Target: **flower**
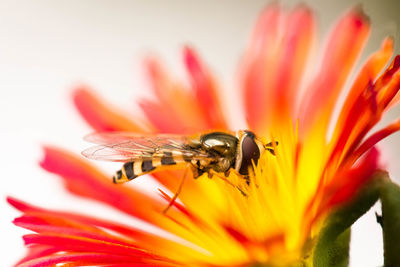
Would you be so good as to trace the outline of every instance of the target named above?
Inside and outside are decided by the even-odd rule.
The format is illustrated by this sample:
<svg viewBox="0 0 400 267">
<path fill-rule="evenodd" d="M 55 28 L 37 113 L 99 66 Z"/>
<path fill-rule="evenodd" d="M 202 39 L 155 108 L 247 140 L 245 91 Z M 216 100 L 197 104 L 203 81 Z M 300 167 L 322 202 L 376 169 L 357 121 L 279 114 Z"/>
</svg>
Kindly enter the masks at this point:
<svg viewBox="0 0 400 267">
<path fill-rule="evenodd" d="M 396 57 L 389 66 L 385 68 L 392 56 L 394 42 L 389 38 L 384 40 L 380 49 L 366 61 L 353 82 L 343 104 L 339 104 L 339 97 L 344 93 L 345 85 L 368 37 L 370 27 L 367 17 L 357 8 L 350 10 L 337 22 L 328 38 L 319 63 L 310 60 L 315 34 L 315 19 L 312 12 L 304 5 L 287 12 L 276 4 L 272 4 L 261 13 L 241 66 L 241 81 L 245 112 L 249 128 L 264 139 L 279 141 L 274 154 L 264 153 L 251 173 L 249 185 L 243 183 L 241 177 L 232 172 L 227 179 L 233 183 L 245 188 L 246 196 L 221 179 L 187 179 L 178 200 L 166 214 L 162 213 L 172 196 L 161 190 L 157 199 L 128 184 L 113 185 L 109 176 L 79 156 L 55 147 L 44 147 L 45 155 L 41 165 L 44 169 L 61 177 L 66 187 L 72 194 L 96 200 L 156 226 L 167 234 L 157 234 L 120 223 L 91 216 L 43 209 L 12 198 L 8 199 L 9 203 L 22 212 L 22 216 L 14 220 L 14 224 L 34 232 L 23 237 L 29 250 L 28 255 L 17 264 L 20 266 L 40 266 L 64 263 L 70 265 L 135 266 L 246 266 L 265 263 L 279 265 L 289 265 L 304 260 L 311 252 L 304 248 L 317 237 L 326 218 L 334 209 L 351 199 L 379 167 L 378 153 L 373 145 L 400 128 L 400 120 L 370 135 L 371 130 L 380 120 L 385 111 L 397 103 L 400 86 L 400 56 Z M 184 133 L 188 131 L 201 132 L 211 129 L 229 129 L 224 113 L 214 77 L 192 48 L 185 47 L 184 60 L 190 81 L 190 88 L 173 80 L 157 60 L 149 59 L 146 64 L 155 98 L 151 100 L 142 100 L 139 104 L 147 119 L 131 119 L 98 97 L 87 87 L 78 88 L 74 94 L 74 103 L 85 120 L 97 131 L 115 131 Z M 177 190 L 182 171 L 164 171 L 152 176 L 173 193 Z M 334 110 L 339 107 L 339 112 L 336 119 Z"/>
</svg>

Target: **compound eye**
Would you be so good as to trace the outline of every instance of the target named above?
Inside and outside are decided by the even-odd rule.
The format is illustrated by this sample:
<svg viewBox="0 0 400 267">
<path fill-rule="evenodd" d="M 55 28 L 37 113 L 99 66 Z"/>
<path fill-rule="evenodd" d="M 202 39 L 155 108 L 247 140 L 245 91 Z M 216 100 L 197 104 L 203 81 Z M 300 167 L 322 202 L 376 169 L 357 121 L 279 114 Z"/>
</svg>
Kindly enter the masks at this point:
<svg viewBox="0 0 400 267">
<path fill-rule="evenodd" d="M 242 156 L 241 154 L 242 159 L 241 166 L 239 172 L 240 173 L 244 175 L 248 175 L 248 170 L 251 166 L 252 168 L 253 161 L 256 165 L 260 156 L 260 150 L 257 144 L 254 139 L 254 136 L 245 136 L 242 141 L 241 144 L 241 150 Z"/>
</svg>

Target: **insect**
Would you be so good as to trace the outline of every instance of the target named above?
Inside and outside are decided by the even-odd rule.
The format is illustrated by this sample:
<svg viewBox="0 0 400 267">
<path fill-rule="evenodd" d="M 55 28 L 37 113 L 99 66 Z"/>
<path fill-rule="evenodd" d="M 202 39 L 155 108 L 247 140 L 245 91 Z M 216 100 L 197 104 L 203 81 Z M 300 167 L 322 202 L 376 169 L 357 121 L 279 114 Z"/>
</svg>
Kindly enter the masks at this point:
<svg viewBox="0 0 400 267">
<path fill-rule="evenodd" d="M 163 134 L 155 135 L 140 135 L 127 132 L 118 132 L 96 133 L 89 135 L 84 139 L 98 145 L 82 151 L 83 155 L 91 159 L 124 162 L 123 166 L 113 177 L 113 183 L 121 183 L 129 181 L 141 175 L 154 172 L 168 168 L 185 168 L 184 174 L 177 190 L 167 206 L 163 211 L 164 214 L 174 203 L 182 189 L 188 167 L 192 170 L 193 177 L 197 178 L 206 172 L 210 178 L 215 174 L 229 184 L 236 187 L 243 195 L 247 194 L 238 186 L 233 184 L 226 178 L 232 169 L 243 177 L 249 184 L 249 171 L 258 161 L 263 151 L 268 151 L 273 154 L 278 141 L 265 144 L 251 131 L 243 130 L 235 134 L 224 132 L 211 132 L 190 136 Z M 224 176 L 219 175 L 224 172 Z"/>
<path fill-rule="evenodd" d="M 113 183 L 121 183 L 129 181 L 141 175 L 150 173 L 169 168 L 185 168 L 185 166 L 189 166 L 193 173 L 193 177 L 196 178 L 207 172 L 211 178 L 216 173 L 224 173 L 227 177 L 230 170 L 234 170 L 248 180 L 249 170 L 257 163 L 260 156 L 264 151 L 268 151 L 273 154 L 276 146 L 279 142 L 272 142 L 265 144 L 252 132 L 247 130 L 237 131 L 236 134 L 224 132 L 211 132 L 189 136 L 165 134 L 149 135 L 142 135 L 126 132 L 113 132 L 95 133 L 84 138 L 88 141 L 99 145 L 87 149 L 82 152 L 83 155 L 91 159 L 124 162 L 121 170 L 117 171 L 113 178 Z"/>
</svg>

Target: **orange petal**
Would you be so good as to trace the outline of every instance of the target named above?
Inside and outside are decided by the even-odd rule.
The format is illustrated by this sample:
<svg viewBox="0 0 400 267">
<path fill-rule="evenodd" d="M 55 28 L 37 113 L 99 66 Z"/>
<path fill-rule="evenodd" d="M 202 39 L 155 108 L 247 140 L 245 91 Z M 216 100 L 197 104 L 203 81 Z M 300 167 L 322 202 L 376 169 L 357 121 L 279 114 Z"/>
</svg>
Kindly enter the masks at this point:
<svg viewBox="0 0 400 267">
<path fill-rule="evenodd" d="M 189 47 L 185 47 L 184 51 L 184 60 L 186 65 L 186 69 L 189 75 L 192 85 L 192 89 L 195 93 L 196 98 L 198 102 L 202 112 L 209 124 L 211 129 L 226 129 L 227 125 L 223 116 L 221 104 L 220 100 L 218 97 L 217 89 L 214 80 L 209 71 L 200 60 L 197 55 L 193 49 Z"/>
<path fill-rule="evenodd" d="M 320 69 L 311 85 L 307 90 L 301 109 L 305 111 L 301 113 L 301 122 L 303 127 L 299 127 L 305 131 L 314 125 L 318 125 L 319 131 L 326 131 L 334 106 L 337 102 L 337 99 L 355 63 L 363 48 L 368 36 L 370 28 L 368 19 L 364 14 L 361 9 L 355 8 L 343 17 L 334 28 L 327 41 L 327 45 L 324 52 L 324 57 Z"/>
<path fill-rule="evenodd" d="M 348 114 L 350 108 L 354 103 L 359 96 L 365 89 L 369 85 L 371 81 L 375 81 L 378 76 L 384 68 L 389 61 L 393 53 L 393 38 L 385 38 L 381 45 L 381 49 L 370 56 L 362 68 L 358 75 L 353 84 L 342 108 L 341 114 L 339 118 L 339 124 L 341 119 Z"/>
<path fill-rule="evenodd" d="M 262 13 L 256 27 L 254 39 L 246 56 L 247 63 L 245 63 L 244 94 L 247 118 L 251 127 L 258 133 L 264 135 L 271 131 L 275 128 L 282 129 L 282 123 L 288 123 L 284 127 L 290 126 L 291 120 L 296 103 L 300 82 L 303 77 L 310 49 L 314 34 L 314 18 L 312 13 L 306 6 L 301 6 L 295 9 L 289 14 L 284 14 L 280 9 L 278 5 L 273 4 Z"/>
<path fill-rule="evenodd" d="M 377 82 L 376 81 L 377 100 L 381 110 L 383 111 L 389 109 L 387 108 L 395 104 L 393 101 L 397 94 L 400 89 L 400 55 L 397 55 L 394 59 L 391 65 Z"/>
<path fill-rule="evenodd" d="M 356 99 L 348 102 L 354 104 L 340 114 L 338 127 L 335 129 L 334 142 L 334 148 L 330 162 L 331 165 L 336 165 L 339 160 L 351 157 L 353 161 L 357 159 L 348 153 L 352 153 L 357 148 L 362 140 L 372 128 L 375 125 L 379 122 L 383 113 L 388 107 L 390 103 L 400 89 L 400 72 L 398 71 L 400 68 L 400 57 L 396 57 L 389 68 L 379 77 L 375 83 L 369 81 L 367 86 L 360 93 Z"/>
<path fill-rule="evenodd" d="M 163 208 L 163 204 L 153 199 L 141 191 L 124 185 L 116 185 L 112 183 L 112 179 L 101 172 L 96 168 L 77 156 L 55 147 L 44 147 L 44 157 L 40 164 L 41 167 L 50 172 L 58 175 L 62 178 L 67 188 L 71 193 L 96 200 L 107 204 L 122 211 L 132 215 L 146 220 L 154 223 L 155 217 L 159 217 L 159 213 Z"/>
<path fill-rule="evenodd" d="M 393 52 L 393 41 L 391 38 L 387 38 L 382 42 L 381 49 L 373 54 L 367 61 L 362 68 L 358 75 L 353 84 L 342 108 L 337 122 L 335 128 L 332 139 L 332 142 L 337 142 L 338 137 L 348 139 L 348 134 L 342 134 L 352 131 L 354 125 L 349 125 L 348 118 L 354 115 L 352 111 L 356 102 L 359 98 L 362 93 L 371 85 L 371 81 L 375 81 L 379 74 L 383 69 L 388 62 Z M 358 120 L 354 119 L 353 122 L 354 123 Z"/>
<path fill-rule="evenodd" d="M 101 99 L 93 93 L 87 87 L 81 86 L 74 91 L 73 97 L 74 103 L 76 107 L 79 112 L 89 125 L 97 131 L 122 131 L 143 132 L 146 127 L 142 123 L 138 124 L 129 119 L 121 112 L 115 111 L 119 109 L 112 106 Z"/>
<path fill-rule="evenodd" d="M 244 103 L 246 114 L 246 118 L 251 128 L 257 131 L 257 127 L 263 123 L 269 124 L 262 115 L 264 111 L 264 107 L 268 105 L 273 101 L 269 87 L 276 66 L 275 62 L 277 57 L 276 52 L 278 48 L 280 37 L 279 32 L 281 29 L 280 24 L 280 20 L 283 16 L 283 12 L 278 4 L 270 4 L 260 15 L 258 19 L 253 33 L 253 37 L 245 54 L 244 59 L 241 65 L 241 71 Z"/>
<path fill-rule="evenodd" d="M 102 202 L 133 216 L 137 217 L 188 240 L 197 243 L 197 238 L 192 231 L 193 223 L 187 216 L 178 210 L 172 209 L 167 213 L 181 223 L 179 224 L 167 217 L 162 212 L 168 203 L 152 197 L 140 190 L 126 185 L 119 185 L 113 184 L 110 178 L 105 175 L 93 166 L 79 158 L 63 150 L 51 147 L 45 147 L 45 156 L 43 160 L 40 164 L 44 169 L 60 176 L 63 180 L 67 189 L 72 193 L 76 195 L 93 199 Z"/>
<path fill-rule="evenodd" d="M 179 117 L 179 115 L 174 112 L 171 107 L 154 101 L 143 100 L 139 102 L 140 109 L 141 108 L 149 121 L 154 125 L 158 132 L 165 133 L 182 133 L 186 127 Z"/>
<path fill-rule="evenodd" d="M 265 112 L 274 118 L 272 127 L 276 125 L 277 129 L 285 120 L 290 122 L 294 115 L 293 114 L 299 94 L 298 90 L 303 76 L 314 35 L 315 22 L 312 12 L 306 6 L 301 6 L 288 15 L 286 26 L 283 36 L 281 47 L 278 52 L 279 53 L 275 78 L 276 79 L 270 90 L 273 90 L 273 101 Z"/>
<path fill-rule="evenodd" d="M 178 83 L 171 81 L 163 69 L 157 61 L 153 59 L 148 59 L 146 65 L 151 83 L 157 99 L 150 101 L 144 100 L 139 104 L 151 122 L 157 127 L 159 132 L 176 133 L 191 133 L 201 131 L 212 128 L 212 127 L 207 121 L 207 119 L 202 111 L 198 101 L 192 93 L 187 91 Z"/>
</svg>

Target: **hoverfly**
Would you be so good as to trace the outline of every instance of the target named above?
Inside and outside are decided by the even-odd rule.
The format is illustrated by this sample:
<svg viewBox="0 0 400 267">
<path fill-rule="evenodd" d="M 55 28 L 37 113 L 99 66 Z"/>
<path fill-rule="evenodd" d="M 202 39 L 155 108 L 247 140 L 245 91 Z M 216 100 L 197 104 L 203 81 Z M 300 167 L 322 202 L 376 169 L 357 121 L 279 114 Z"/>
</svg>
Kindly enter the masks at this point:
<svg viewBox="0 0 400 267">
<path fill-rule="evenodd" d="M 253 132 L 246 130 L 242 130 L 234 134 L 223 132 L 213 132 L 191 136 L 164 134 L 148 135 L 140 135 L 128 132 L 114 132 L 94 133 L 84 139 L 98 145 L 87 149 L 81 153 L 89 159 L 124 162 L 121 170 L 117 171 L 113 178 L 113 183 L 121 183 L 129 181 L 141 175 L 150 173 L 169 168 L 185 168 L 185 166 L 189 166 L 193 173 L 193 177 L 196 178 L 207 172 L 211 178 L 214 173 L 224 173 L 226 177 L 232 169 L 248 180 L 249 169 L 253 167 L 253 163 L 257 164 L 259 158 L 264 151 L 268 151 L 273 154 L 276 146 L 279 142 L 271 142 L 265 145 Z"/>
</svg>

